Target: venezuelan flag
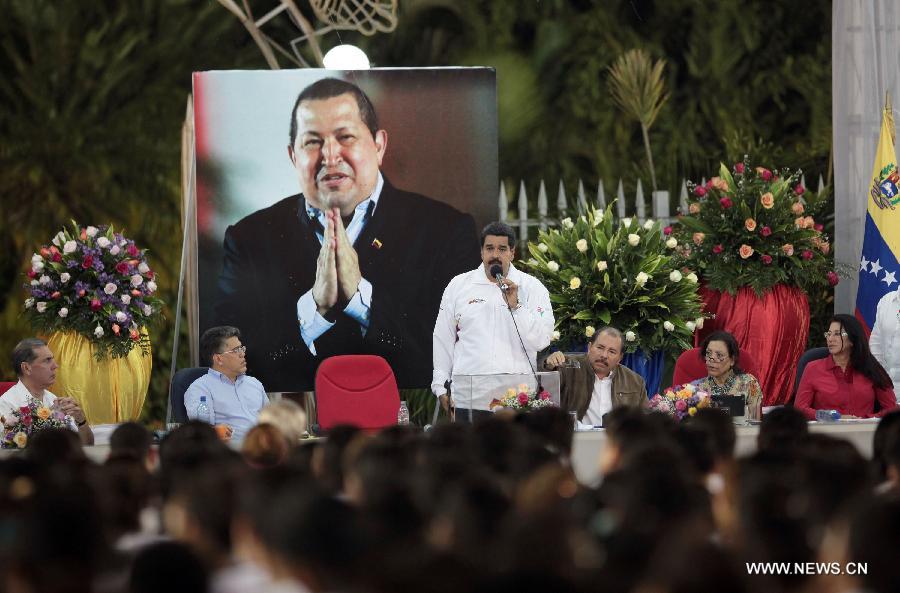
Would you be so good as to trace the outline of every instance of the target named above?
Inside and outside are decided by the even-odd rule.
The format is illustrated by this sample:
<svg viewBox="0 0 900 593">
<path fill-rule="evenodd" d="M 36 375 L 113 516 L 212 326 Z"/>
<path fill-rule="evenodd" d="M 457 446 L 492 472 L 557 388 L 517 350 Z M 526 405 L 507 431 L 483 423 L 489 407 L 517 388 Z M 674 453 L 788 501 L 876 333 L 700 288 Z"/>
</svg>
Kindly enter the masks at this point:
<svg viewBox="0 0 900 593">
<path fill-rule="evenodd" d="M 880 135 L 874 163 L 870 187 L 866 198 L 868 203 L 863 247 L 859 267 L 859 280 L 855 314 L 869 334 L 875 321 L 876 307 L 882 296 L 900 286 L 900 210 L 900 178 L 897 167 L 894 143 L 894 125 L 891 107 L 888 102 L 883 110 Z"/>
</svg>

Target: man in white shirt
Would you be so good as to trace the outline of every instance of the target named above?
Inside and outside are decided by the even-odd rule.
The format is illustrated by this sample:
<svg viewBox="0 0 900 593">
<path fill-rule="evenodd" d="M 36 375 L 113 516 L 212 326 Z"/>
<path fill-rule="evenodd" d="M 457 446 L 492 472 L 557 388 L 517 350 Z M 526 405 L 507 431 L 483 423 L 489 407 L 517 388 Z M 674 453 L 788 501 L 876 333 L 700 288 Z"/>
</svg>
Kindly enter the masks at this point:
<svg viewBox="0 0 900 593">
<path fill-rule="evenodd" d="M 89 445 L 94 444 L 94 436 L 83 411 L 74 399 L 67 397 L 59 398 L 46 389 L 55 382 L 58 366 L 50 349 L 44 341 L 36 338 L 26 338 L 16 345 L 10 358 L 19 380 L 17 384 L 4 393 L 0 399 L 0 416 L 6 416 L 35 399 L 47 408 L 60 410 L 72 419 L 71 429 L 77 431 L 82 444 Z"/>
<path fill-rule="evenodd" d="M 561 385 L 560 403 L 563 409 L 575 411 L 580 422 L 596 426 L 603 425 L 603 416 L 614 408 L 623 406 L 638 407 L 646 406 L 648 401 L 645 383 L 641 376 L 620 364 L 624 354 L 624 337 L 618 329 L 606 326 L 602 328 L 593 335 L 586 354 L 574 356 L 570 359 L 561 352 L 552 353 L 544 362 L 545 368 L 559 370 Z M 568 360 L 578 363 L 560 368 Z"/>
<path fill-rule="evenodd" d="M 876 309 L 876 317 L 869 340 L 869 346 L 873 355 L 885 369 L 893 381 L 895 394 L 900 403 L 900 289 L 890 291 L 880 299 Z"/>
<path fill-rule="evenodd" d="M 245 433 L 256 424 L 259 412 L 268 402 L 268 397 L 261 382 L 255 378 L 247 375 L 246 346 L 242 345 L 239 329 L 229 326 L 218 326 L 209 329 L 201 336 L 200 343 L 201 356 L 211 365 L 208 373 L 195 380 L 185 392 L 184 401 L 188 417 L 193 420 L 198 418 L 197 410 L 202 396 L 206 396 L 206 404 L 210 412 L 212 425 L 220 426 L 220 434 L 242 443 Z"/>
<path fill-rule="evenodd" d="M 549 345 L 554 325 L 554 319 L 548 291 L 538 279 L 515 268 L 512 264 L 515 254 L 516 236 L 511 226 L 495 221 L 482 230 L 481 241 L 482 265 L 474 270 L 455 276 L 444 291 L 433 334 L 433 372 L 431 388 L 446 410 L 449 406 L 446 383 L 454 375 L 464 375 L 533 373 L 537 352 Z M 455 402 L 458 406 L 487 412 L 488 402 Z M 505 291 L 491 272 L 491 266 L 500 266 Z"/>
</svg>

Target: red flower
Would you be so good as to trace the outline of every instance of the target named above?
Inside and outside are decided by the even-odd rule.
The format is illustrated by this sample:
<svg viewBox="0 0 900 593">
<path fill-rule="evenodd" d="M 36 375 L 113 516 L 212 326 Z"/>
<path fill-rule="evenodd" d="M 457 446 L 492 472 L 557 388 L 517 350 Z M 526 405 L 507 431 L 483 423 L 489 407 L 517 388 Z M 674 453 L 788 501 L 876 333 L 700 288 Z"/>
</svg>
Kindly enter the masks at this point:
<svg viewBox="0 0 900 593">
<path fill-rule="evenodd" d="M 772 258 L 769 254 L 765 254 L 761 256 L 761 260 L 764 265 L 768 265 L 772 263 Z"/>
<path fill-rule="evenodd" d="M 90 255 L 86 255 L 83 259 L 82 264 L 82 268 L 84 269 L 88 269 L 92 267 L 93 265 L 93 257 Z"/>
<path fill-rule="evenodd" d="M 139 332 L 135 329 L 131 329 L 129 334 L 131 339 L 134 341 L 139 341 L 140 337 Z"/>
<path fill-rule="evenodd" d="M 49 249 L 50 253 L 53 254 L 60 253 L 58 248 L 55 246 L 50 246 Z"/>
<path fill-rule="evenodd" d="M 62 258 L 62 256 L 60 252 L 56 251 L 53 253 L 51 258 L 53 262 L 61 262 Z"/>
<path fill-rule="evenodd" d="M 739 162 L 735 164 L 734 169 L 737 174 L 742 174 L 744 173 L 745 167 L 743 162 Z"/>
<path fill-rule="evenodd" d="M 771 229 L 767 226 L 763 226 L 760 230 L 760 234 L 764 237 L 769 237 L 772 233 Z"/>
<path fill-rule="evenodd" d="M 95 298 L 91 300 L 90 306 L 93 311 L 95 311 L 99 310 L 102 306 L 102 305 L 99 299 Z"/>
<path fill-rule="evenodd" d="M 82 228 L 80 234 L 80 238 L 82 241 L 86 241 L 87 239 L 87 235 L 86 228 Z"/>
<path fill-rule="evenodd" d="M 112 326 L 112 330 L 114 334 L 118 336 L 120 333 L 120 327 L 119 325 L 114 323 Z"/>
<path fill-rule="evenodd" d="M 42 247 L 40 250 L 40 255 L 45 258 L 49 258 L 51 254 L 50 250 L 46 247 Z"/>
<path fill-rule="evenodd" d="M 761 178 L 765 181 L 769 181 L 773 179 L 773 175 L 771 171 L 767 169 L 763 168 L 758 168 L 758 171 Z"/>
<path fill-rule="evenodd" d="M 60 298 L 61 294 L 60 291 L 54 291 L 50 296 L 51 299 L 56 299 Z"/>
<path fill-rule="evenodd" d="M 31 412 L 29 408 L 23 408 L 23 410 L 28 410 L 22 412 L 21 419 L 22 423 L 26 426 L 31 426 L 32 422 L 32 417 Z"/>
<path fill-rule="evenodd" d="M 810 260 L 812 259 L 814 254 L 811 250 L 804 250 L 801 255 L 801 257 L 805 260 Z"/>
<path fill-rule="evenodd" d="M 35 271 L 32 269 L 27 272 L 27 276 L 31 279 L 34 279 L 36 276 L 37 275 Z"/>
<path fill-rule="evenodd" d="M 140 297 L 142 294 L 140 290 L 134 289 L 131 291 L 131 295 L 135 297 Z"/>
<path fill-rule="evenodd" d="M 31 415 L 31 411 L 29 407 L 27 406 L 20 406 L 19 411 L 20 415 L 24 416 L 26 415 L 30 416 Z"/>
<path fill-rule="evenodd" d="M 117 272 L 123 275 L 127 274 L 129 267 L 128 262 L 123 260 L 116 264 L 115 268 Z"/>
<path fill-rule="evenodd" d="M 695 195 L 699 197 L 703 197 L 707 192 L 706 188 L 705 188 L 701 186 L 697 186 L 694 190 Z"/>
<path fill-rule="evenodd" d="M 135 244 L 131 243 L 132 244 L 129 244 L 127 248 L 127 252 L 130 256 L 135 257 L 139 256 L 139 251 Z"/>
<path fill-rule="evenodd" d="M 672 226 L 665 226 L 663 230 L 664 235 L 668 236 L 669 235 L 673 232 L 673 230 Z M 148 276 L 152 275 L 152 272 L 148 272 Z"/>
<path fill-rule="evenodd" d="M 831 286 L 836 286 L 839 282 L 839 276 L 833 271 L 829 271 L 826 275 L 828 281 Z"/>
<path fill-rule="evenodd" d="M 794 193 L 797 195 L 801 195 L 805 192 L 805 188 L 801 184 L 797 184 L 794 188 Z"/>
<path fill-rule="evenodd" d="M 714 254 L 718 254 L 722 252 L 724 249 L 722 245 L 718 244 L 713 247 L 712 251 Z"/>
<path fill-rule="evenodd" d="M 546 400 L 550 399 L 550 393 L 545 390 L 539 394 L 539 398 L 542 400 Z"/>
<path fill-rule="evenodd" d="M 819 232 L 822 232 L 824 228 L 824 225 L 819 223 L 817 223 L 814 225 L 814 229 Z"/>
<path fill-rule="evenodd" d="M 517 398 L 520 405 L 524 406 L 528 404 L 529 399 L 527 394 L 523 392 L 520 392 Z"/>
<path fill-rule="evenodd" d="M 727 197 L 724 197 L 720 199 L 720 204 L 723 209 L 727 209 L 732 207 L 733 203 L 731 199 Z"/>
<path fill-rule="evenodd" d="M 78 291 L 77 294 L 80 297 L 84 297 L 86 293 L 86 290 L 82 289 Z"/>
</svg>

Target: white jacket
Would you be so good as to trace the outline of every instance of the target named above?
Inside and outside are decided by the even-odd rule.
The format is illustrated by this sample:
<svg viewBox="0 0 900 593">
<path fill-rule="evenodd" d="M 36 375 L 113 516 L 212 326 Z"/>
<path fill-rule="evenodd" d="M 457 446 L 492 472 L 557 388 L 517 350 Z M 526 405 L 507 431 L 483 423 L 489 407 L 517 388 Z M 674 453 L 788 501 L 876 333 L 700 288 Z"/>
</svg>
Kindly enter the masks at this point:
<svg viewBox="0 0 900 593">
<path fill-rule="evenodd" d="M 895 393 L 900 401 L 900 290 L 889 292 L 882 297 L 877 305 L 875 322 L 869 340 L 869 345 L 873 355 L 881 363 L 892 379 Z"/>
<path fill-rule="evenodd" d="M 550 344 L 554 323 L 554 319 L 548 291 L 538 279 L 521 271 L 510 265 L 507 277 L 517 285 L 519 306 L 511 316 L 500 289 L 486 277 L 483 264 L 476 269 L 454 277 L 444 291 L 433 334 L 433 376 L 431 388 L 435 396 L 447 393 L 443 383 L 454 374 L 472 374 L 531 373 L 531 365 L 536 365 L 536 353 Z M 527 359 L 513 323 L 513 315 L 528 354 Z"/>
</svg>

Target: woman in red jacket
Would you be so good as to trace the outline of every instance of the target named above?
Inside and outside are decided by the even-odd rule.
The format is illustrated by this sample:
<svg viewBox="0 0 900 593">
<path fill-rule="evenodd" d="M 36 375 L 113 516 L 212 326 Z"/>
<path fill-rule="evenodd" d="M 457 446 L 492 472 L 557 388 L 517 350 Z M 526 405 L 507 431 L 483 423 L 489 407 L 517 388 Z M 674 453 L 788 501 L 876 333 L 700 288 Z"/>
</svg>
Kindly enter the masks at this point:
<svg viewBox="0 0 900 593">
<path fill-rule="evenodd" d="M 799 386 L 794 405 L 810 420 L 814 420 L 817 409 L 838 410 L 843 417 L 858 418 L 880 417 L 897 406 L 891 378 L 870 352 L 867 339 L 859 321 L 851 315 L 839 314 L 832 317 L 828 330 L 825 334 L 829 355 L 822 359 L 813 361 L 806 366 Z M 876 400 L 881 408 L 875 413 Z"/>
</svg>

